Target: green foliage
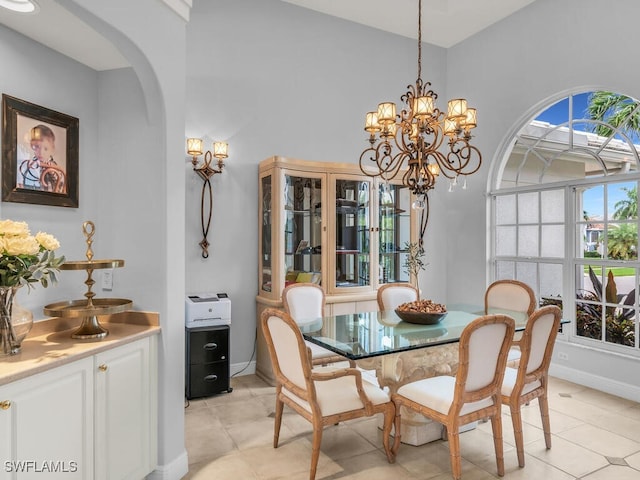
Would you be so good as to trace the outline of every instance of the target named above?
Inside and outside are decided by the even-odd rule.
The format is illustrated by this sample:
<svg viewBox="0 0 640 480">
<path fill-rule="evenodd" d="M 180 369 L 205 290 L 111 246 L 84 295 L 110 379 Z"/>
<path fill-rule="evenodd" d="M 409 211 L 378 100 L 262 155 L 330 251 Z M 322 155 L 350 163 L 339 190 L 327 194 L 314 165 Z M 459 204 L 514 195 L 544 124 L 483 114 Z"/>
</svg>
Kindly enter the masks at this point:
<svg viewBox="0 0 640 480">
<path fill-rule="evenodd" d="M 404 271 L 411 277 L 415 279 L 418 292 L 420 292 L 419 285 L 419 272 L 425 269 L 426 265 L 423 260 L 425 255 L 424 248 L 419 243 L 405 242 L 405 248 L 408 253 L 403 264 Z"/>
<path fill-rule="evenodd" d="M 57 280 L 56 274 L 62 264 L 66 260 L 64 256 L 56 257 L 54 251 L 48 251 L 41 247 L 41 251 L 35 255 L 28 255 L 24 254 L 16 255 L 6 255 L 0 256 L 0 286 L 26 286 L 31 287 L 36 283 L 40 283 L 44 288 L 48 287 L 50 283 L 55 283 Z"/>
<path fill-rule="evenodd" d="M 615 132 L 614 129 L 619 129 L 626 134 L 631 137 L 640 132 L 640 113 L 636 110 L 637 104 L 634 100 L 626 96 L 607 91 L 598 91 L 592 93 L 589 98 L 589 102 L 587 106 L 587 113 L 591 119 L 603 122 L 594 126 L 593 131 L 597 134 L 606 137 L 612 136 Z"/>
<path fill-rule="evenodd" d="M 602 255 L 596 251 L 584 251 L 584 258 L 602 258 Z"/>
<path fill-rule="evenodd" d="M 637 258 L 638 233 L 636 224 L 627 223 L 623 223 L 618 225 L 610 227 L 607 231 L 607 239 L 608 257 L 617 260 L 629 260 Z"/>
</svg>

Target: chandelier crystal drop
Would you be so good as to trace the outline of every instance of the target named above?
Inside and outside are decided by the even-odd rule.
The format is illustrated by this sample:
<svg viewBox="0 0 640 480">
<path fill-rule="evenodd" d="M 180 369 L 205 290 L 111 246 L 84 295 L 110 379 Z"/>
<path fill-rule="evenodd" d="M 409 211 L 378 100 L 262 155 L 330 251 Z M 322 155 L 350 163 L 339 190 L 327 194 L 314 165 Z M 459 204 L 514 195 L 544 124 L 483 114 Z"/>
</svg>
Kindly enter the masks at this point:
<svg viewBox="0 0 640 480">
<path fill-rule="evenodd" d="M 390 180 L 402 173 L 402 183 L 423 200 L 416 205 L 424 205 L 425 196 L 435 185 L 436 178 L 441 174 L 450 180 L 452 186 L 456 186 L 458 176 L 465 176 L 463 184 L 466 188 L 466 176 L 473 174 L 480 168 L 482 159 L 480 151 L 470 143 L 472 136 L 470 132 L 477 124 L 477 109 L 467 107 L 466 99 L 453 99 L 448 102 L 447 112 L 439 110 L 436 105 L 437 94 L 430 88 L 430 82 L 423 82 L 421 77 L 422 37 L 421 25 L 422 15 L 422 0 L 418 1 L 418 75 L 415 85 L 408 85 L 408 91 L 400 98 L 404 104 L 400 113 L 396 113 L 396 104 L 392 102 L 379 103 L 377 111 L 366 113 L 365 129 L 369 134 L 369 147 L 362 152 L 359 161 L 361 171 L 368 176 Z"/>
</svg>

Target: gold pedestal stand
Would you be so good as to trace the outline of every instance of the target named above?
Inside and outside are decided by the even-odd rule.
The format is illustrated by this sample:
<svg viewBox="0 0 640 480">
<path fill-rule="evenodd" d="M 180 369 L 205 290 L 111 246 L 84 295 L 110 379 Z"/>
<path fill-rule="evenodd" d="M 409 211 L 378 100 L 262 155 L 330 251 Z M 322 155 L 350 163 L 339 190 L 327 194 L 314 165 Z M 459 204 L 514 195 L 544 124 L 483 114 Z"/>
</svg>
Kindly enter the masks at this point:
<svg viewBox="0 0 640 480">
<path fill-rule="evenodd" d="M 108 330 L 102 327 L 98 320 L 99 316 L 119 313 L 129 310 L 133 304 L 132 300 L 117 298 L 94 298 L 96 294 L 91 290 L 95 282 L 92 277 L 94 270 L 110 268 L 119 268 L 124 266 L 124 260 L 93 260 L 93 253 L 91 248 L 95 227 L 92 221 L 85 221 L 83 225 L 83 232 L 86 238 L 87 248 L 86 256 L 88 260 L 80 261 L 67 261 L 61 265 L 60 270 L 86 270 L 87 274 L 85 300 L 77 300 L 58 302 L 44 306 L 44 314 L 55 317 L 74 318 L 83 317 L 81 326 L 70 336 L 75 339 L 90 339 L 103 338 L 108 335 Z"/>
</svg>

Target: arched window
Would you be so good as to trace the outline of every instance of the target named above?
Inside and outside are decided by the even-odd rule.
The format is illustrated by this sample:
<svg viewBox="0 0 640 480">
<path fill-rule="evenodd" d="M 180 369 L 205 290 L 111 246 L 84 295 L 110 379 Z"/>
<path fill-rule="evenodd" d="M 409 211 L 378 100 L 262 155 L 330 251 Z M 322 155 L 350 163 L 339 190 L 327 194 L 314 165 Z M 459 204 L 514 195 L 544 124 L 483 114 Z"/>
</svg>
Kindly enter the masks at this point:
<svg viewBox="0 0 640 480">
<path fill-rule="evenodd" d="M 604 348 L 640 355 L 638 321 L 639 315 L 638 292 L 640 268 L 638 257 L 638 185 L 640 178 L 640 102 L 615 92 L 592 91 L 572 94 L 547 107 L 524 124 L 514 136 L 506 142 L 509 146 L 499 165 L 494 166 L 491 197 L 491 262 L 493 279 L 514 278 L 532 285 L 541 304 L 557 304 L 562 307 L 564 317 L 572 320 L 571 327 L 564 330 L 570 339 Z"/>
</svg>

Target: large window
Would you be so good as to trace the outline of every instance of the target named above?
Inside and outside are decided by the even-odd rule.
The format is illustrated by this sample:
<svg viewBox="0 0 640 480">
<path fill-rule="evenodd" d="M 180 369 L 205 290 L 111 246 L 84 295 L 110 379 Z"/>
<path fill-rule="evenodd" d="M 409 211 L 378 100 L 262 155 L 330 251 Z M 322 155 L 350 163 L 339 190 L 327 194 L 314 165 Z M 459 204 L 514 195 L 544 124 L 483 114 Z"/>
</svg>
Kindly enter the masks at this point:
<svg viewBox="0 0 640 480">
<path fill-rule="evenodd" d="M 505 154 L 492 194 L 492 275 L 494 279 L 512 278 L 524 281 L 534 289 L 541 305 L 554 304 L 561 306 L 565 318 L 572 320 L 571 327 L 565 330 L 572 340 L 608 349 L 639 355 L 639 310 L 638 295 L 640 264 L 638 260 L 638 208 L 640 109 L 638 101 L 616 93 L 599 91 L 573 94 L 548 107 L 524 126 L 509 143 L 514 146 Z"/>
</svg>

